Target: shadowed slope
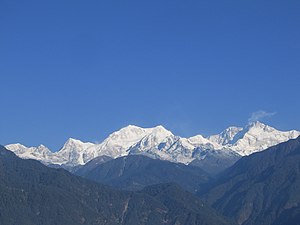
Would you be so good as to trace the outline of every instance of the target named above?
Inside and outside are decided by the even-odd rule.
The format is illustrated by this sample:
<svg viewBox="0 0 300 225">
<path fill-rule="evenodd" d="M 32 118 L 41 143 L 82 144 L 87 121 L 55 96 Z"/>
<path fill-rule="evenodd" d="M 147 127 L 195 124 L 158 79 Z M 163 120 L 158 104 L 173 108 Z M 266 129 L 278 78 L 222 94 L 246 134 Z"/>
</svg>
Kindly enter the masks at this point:
<svg viewBox="0 0 300 225">
<path fill-rule="evenodd" d="M 173 182 L 178 184 L 185 189 L 191 192 L 195 192 L 201 188 L 201 185 L 205 183 L 210 179 L 206 172 L 197 167 L 189 166 L 179 163 L 172 163 L 172 162 L 155 159 L 140 155 L 133 155 L 115 159 L 98 165 L 94 167 L 88 165 L 83 167 L 75 173 L 79 175 L 92 180 L 119 188 L 129 190 L 139 190 L 149 185 Z"/>
<path fill-rule="evenodd" d="M 252 225 L 286 224 L 293 225 L 299 224 L 300 206 L 300 137 L 272 147 L 267 150 L 241 159 L 233 166 L 227 170 L 220 176 L 218 181 L 209 189 L 207 193 L 203 195 L 207 202 L 225 215 L 236 219 L 239 224 Z"/>
</svg>

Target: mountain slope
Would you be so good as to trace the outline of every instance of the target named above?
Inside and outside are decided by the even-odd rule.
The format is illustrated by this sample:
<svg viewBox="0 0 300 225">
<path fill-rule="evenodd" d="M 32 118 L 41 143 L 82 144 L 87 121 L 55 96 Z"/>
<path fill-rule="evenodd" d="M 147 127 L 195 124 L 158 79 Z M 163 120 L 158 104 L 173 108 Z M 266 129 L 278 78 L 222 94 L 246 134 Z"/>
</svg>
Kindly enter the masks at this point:
<svg viewBox="0 0 300 225">
<path fill-rule="evenodd" d="M 207 202 L 225 215 L 234 218 L 239 224 L 248 225 L 265 225 L 282 224 L 299 225 L 300 209 L 300 137 L 280 144 L 262 152 L 253 154 L 252 155 L 241 159 L 233 166 L 220 175 L 216 183 L 209 188 L 207 193 L 203 195 Z"/>
<path fill-rule="evenodd" d="M 178 224 L 187 225 L 196 222 L 199 218 L 208 216 L 209 217 L 215 218 L 217 224 L 223 224 L 225 221 L 218 213 L 214 212 L 209 208 L 203 204 L 203 202 L 196 198 L 193 194 L 186 192 L 183 194 L 179 187 L 177 185 L 169 184 L 165 184 L 161 185 L 155 185 L 146 187 L 142 192 L 152 196 L 169 206 L 170 210 L 174 211 L 174 213 L 179 210 L 185 215 L 189 214 L 189 222 L 184 218 L 176 217 L 178 218 L 171 218 L 171 224 Z M 194 211 L 195 208 L 201 208 L 200 213 L 196 215 L 190 214 L 190 211 Z M 231 225 L 237 224 L 234 221 L 230 221 Z M 178 196 L 175 199 L 174 196 Z M 211 225 L 209 222 L 207 225 Z M 187 206 L 187 202 L 189 203 Z"/>
<path fill-rule="evenodd" d="M 1 225 L 13 225 L 17 224 L 28 225 L 35 225 L 39 224 L 48 225 L 58 224 L 71 225 L 136 225 L 175 224 L 184 224 L 180 221 L 185 221 L 185 224 L 197 225 L 204 224 L 230 224 L 224 219 L 207 206 L 207 208 L 211 214 L 205 215 L 201 212 L 202 208 L 197 206 L 204 204 L 199 200 L 197 205 L 193 205 L 188 202 L 184 202 L 181 208 L 176 210 L 172 205 L 144 192 L 135 193 L 131 192 L 121 192 L 99 184 L 93 183 L 76 176 L 72 175 L 65 170 L 49 168 L 34 160 L 26 160 L 18 158 L 11 152 L 0 146 L 0 221 Z M 185 198 L 188 194 L 176 187 L 178 194 L 170 198 L 177 203 L 179 197 Z M 153 188 L 161 190 L 160 186 Z"/>
<path fill-rule="evenodd" d="M 108 156 L 102 155 L 104 156 L 99 156 L 93 159 L 84 165 L 75 166 L 75 167 L 64 168 L 65 169 L 67 169 L 69 172 L 74 173 L 80 170 L 82 174 L 83 173 L 86 173 L 87 171 L 91 171 L 97 167 L 101 164 L 105 163 L 111 160 L 113 160 L 114 159 Z M 57 168 L 63 168 L 63 167 L 61 166 Z"/>
<path fill-rule="evenodd" d="M 229 150 L 225 151 L 217 150 L 201 150 L 197 151 L 198 149 L 194 150 L 194 154 L 197 154 L 197 158 L 196 158 L 188 165 L 195 166 L 196 166 L 200 168 L 206 172 L 211 175 L 215 175 L 219 173 L 227 168 L 231 166 L 241 158 L 241 156 L 233 151 L 229 151 Z"/>
<path fill-rule="evenodd" d="M 176 183 L 185 189 L 191 192 L 195 192 L 205 183 L 210 179 L 208 175 L 204 171 L 197 167 L 190 166 L 154 159 L 140 155 L 129 155 L 131 156 L 121 157 L 92 167 L 88 164 L 82 167 L 74 173 L 76 174 L 94 181 L 115 187 L 128 190 L 140 190 L 147 186 L 162 183 L 170 183 L 168 182 Z"/>
</svg>

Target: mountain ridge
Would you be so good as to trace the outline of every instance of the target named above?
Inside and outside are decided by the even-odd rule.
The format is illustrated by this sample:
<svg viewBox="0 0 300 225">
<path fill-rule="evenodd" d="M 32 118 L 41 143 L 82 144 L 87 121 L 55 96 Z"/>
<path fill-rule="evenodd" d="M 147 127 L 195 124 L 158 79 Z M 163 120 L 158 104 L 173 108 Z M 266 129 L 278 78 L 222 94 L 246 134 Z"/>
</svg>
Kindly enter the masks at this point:
<svg viewBox="0 0 300 225">
<path fill-rule="evenodd" d="M 22 158 L 29 158 L 38 160 L 46 164 L 54 164 L 72 166 L 83 165 L 96 157 L 105 155 L 109 157 L 116 158 L 132 154 L 142 154 L 154 158 L 187 164 L 191 163 L 195 160 L 200 161 L 205 159 L 205 154 L 209 153 L 210 155 L 215 154 L 218 158 L 224 153 L 227 157 L 236 153 L 241 156 L 249 155 L 288 140 L 299 136 L 300 132 L 295 130 L 289 131 L 281 131 L 257 121 L 243 128 L 231 126 L 218 134 L 205 137 L 201 135 L 197 135 L 189 138 L 185 138 L 175 135 L 171 132 L 160 125 L 152 128 L 142 128 L 134 125 L 130 125 L 110 134 L 104 141 L 99 144 L 90 143 L 70 138 L 58 152 L 51 152 L 48 148 L 42 145 L 38 147 L 29 147 L 19 144 L 14 144 L 6 145 L 7 149 L 12 151 Z M 234 156 L 231 164 L 231 161 L 228 165 L 232 164 L 237 160 Z"/>
</svg>

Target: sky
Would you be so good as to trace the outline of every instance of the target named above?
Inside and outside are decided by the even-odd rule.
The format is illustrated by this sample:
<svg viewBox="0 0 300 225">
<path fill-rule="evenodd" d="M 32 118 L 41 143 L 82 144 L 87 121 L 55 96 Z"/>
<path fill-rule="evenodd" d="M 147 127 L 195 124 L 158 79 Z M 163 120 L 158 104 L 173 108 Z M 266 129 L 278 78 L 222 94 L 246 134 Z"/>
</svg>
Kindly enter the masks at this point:
<svg viewBox="0 0 300 225">
<path fill-rule="evenodd" d="M 54 151 L 58 150 L 70 136 L 85 141 L 100 142 L 110 133 L 130 124 L 146 127 L 162 125 L 177 135 L 188 137 L 197 134 L 209 135 L 218 133 L 230 125 L 244 126 L 253 119 L 258 119 L 281 130 L 300 129 L 300 91 L 300 1 L 256 0 L 212 0 L 208 1 L 190 0 L 153 0 L 149 1 L 133 0 L 53 0 L 49 1 L 31 0 L 0 0 L 0 101 L 1 105 L 0 124 L 0 143 L 4 145 L 19 142 L 28 146 L 45 145 Z"/>
</svg>

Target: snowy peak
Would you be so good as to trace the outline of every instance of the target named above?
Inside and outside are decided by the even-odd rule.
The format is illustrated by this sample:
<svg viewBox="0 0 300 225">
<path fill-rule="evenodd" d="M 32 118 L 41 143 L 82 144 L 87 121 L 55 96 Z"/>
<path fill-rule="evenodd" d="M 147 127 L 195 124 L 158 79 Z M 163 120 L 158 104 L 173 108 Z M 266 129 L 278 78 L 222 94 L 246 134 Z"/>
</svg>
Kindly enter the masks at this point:
<svg viewBox="0 0 300 225">
<path fill-rule="evenodd" d="M 128 149 L 135 145 L 143 139 L 148 138 L 150 144 L 150 138 L 154 142 L 158 142 L 162 140 L 165 136 L 173 134 L 161 126 L 157 126 L 153 128 L 142 128 L 134 125 L 130 125 L 123 128 L 113 133 L 106 138 L 103 142 L 88 149 L 88 154 L 91 159 L 98 156 L 105 155 L 114 158 L 122 156 L 128 155 Z"/>
<path fill-rule="evenodd" d="M 258 121 L 257 121 L 255 122 L 254 122 L 250 124 L 246 127 L 246 130 L 253 132 L 261 131 L 266 132 L 270 132 L 277 131 L 276 129 L 265 124 Z"/>
<path fill-rule="evenodd" d="M 192 144 L 196 146 L 206 145 L 207 144 L 216 145 L 217 142 L 210 141 L 210 140 L 206 138 L 201 135 L 198 135 L 188 138 L 188 141 Z"/>
<path fill-rule="evenodd" d="M 124 155 L 126 154 L 126 150 L 131 146 L 136 143 L 149 133 L 150 133 L 148 129 L 143 128 L 132 125 L 123 128 L 115 132 L 114 132 L 110 135 L 100 144 L 96 146 L 94 150 L 96 155 L 106 155 L 114 158 L 119 156 L 120 155 Z"/>
<path fill-rule="evenodd" d="M 145 129 L 142 128 L 137 126 L 131 125 L 130 125 L 112 133 L 108 138 L 112 140 L 124 140 L 133 139 L 139 136 L 144 134 L 145 133 Z"/>
<path fill-rule="evenodd" d="M 12 151 L 16 154 L 25 154 L 25 155 L 30 152 L 31 153 L 35 153 L 36 155 L 41 154 L 51 154 L 51 152 L 47 147 L 43 145 L 39 145 L 38 147 L 27 147 L 19 143 L 15 144 L 11 144 L 4 146 L 8 149 Z"/>
<path fill-rule="evenodd" d="M 78 144 L 79 145 L 83 144 L 83 142 L 79 140 L 72 138 L 70 138 L 65 142 L 65 146 L 67 144 L 71 145 L 76 144 L 74 145 Z"/>
<path fill-rule="evenodd" d="M 173 135 L 172 133 L 161 125 L 159 125 L 153 128 L 148 128 L 151 132 L 152 134 L 157 135 L 162 135 L 166 136 Z"/>
<path fill-rule="evenodd" d="M 230 143 L 234 138 L 237 134 L 243 130 L 244 129 L 240 127 L 236 127 L 233 126 L 229 127 L 220 133 L 221 134 L 209 136 L 208 139 L 213 142 L 217 143 L 221 145 L 225 145 Z"/>
<path fill-rule="evenodd" d="M 160 125 L 153 128 L 142 128 L 137 126 L 131 125 L 128 126 L 117 131 L 111 134 L 105 141 L 116 142 L 128 142 L 126 143 L 136 142 L 147 135 L 152 134 L 155 136 L 164 136 L 168 134 L 172 134 L 171 132 L 167 130 L 162 126 Z"/>
<path fill-rule="evenodd" d="M 245 155 L 249 155 L 255 152 L 261 151 L 270 147 L 289 140 L 296 138 L 300 135 L 300 132 L 295 130 L 289 131 L 280 131 L 274 128 L 257 121 L 249 125 L 235 136 L 233 140 L 234 141 L 229 147 L 238 153 L 243 156 Z"/>
<path fill-rule="evenodd" d="M 135 149 L 135 151 L 143 152 L 144 151 L 149 151 L 147 150 L 158 148 L 158 145 L 167 141 L 166 139 L 169 137 L 172 139 L 174 139 L 174 135 L 169 131 L 165 129 L 165 128 L 161 126 L 159 126 L 152 128 L 148 128 L 148 130 L 147 135 L 146 135 L 128 150 L 132 150 Z"/>
<path fill-rule="evenodd" d="M 64 145 L 58 152 L 54 153 L 53 154 L 59 159 L 54 163 L 57 164 L 62 164 L 77 165 L 81 165 L 85 164 L 88 160 L 85 156 L 85 151 L 89 148 L 95 145 L 95 144 L 87 142 L 87 143 L 71 138 L 69 138 Z"/>
<path fill-rule="evenodd" d="M 66 142 L 62 148 L 59 152 L 66 151 L 70 151 L 70 149 L 75 149 L 79 151 L 81 151 L 85 149 L 94 145 L 93 143 L 88 143 L 90 142 L 85 143 L 79 140 L 73 139 L 74 138 L 69 138 Z"/>
<path fill-rule="evenodd" d="M 52 153 L 47 147 L 43 145 L 39 145 L 38 147 L 27 147 L 21 144 L 17 143 L 18 144 L 10 144 L 5 146 L 7 149 L 13 152 L 18 156 L 25 159 L 33 159 L 41 161 L 45 162 L 44 161 L 45 158 L 45 161 L 48 157 L 48 156 L 52 154 Z"/>
<path fill-rule="evenodd" d="M 162 126 L 156 126 L 158 127 L 151 128 L 150 127 L 149 132 L 141 141 L 141 142 L 146 143 L 151 146 L 155 146 L 159 144 L 164 141 L 167 137 L 171 136 L 173 137 L 174 135 L 169 131 Z"/>
<path fill-rule="evenodd" d="M 7 149 L 13 151 L 15 154 L 19 153 L 17 154 L 21 154 L 27 151 L 29 148 L 19 143 L 15 143 L 17 144 L 10 144 L 5 146 Z"/>
<path fill-rule="evenodd" d="M 116 145 L 121 146 L 124 148 L 128 148 L 134 144 L 135 144 L 145 137 L 151 137 L 154 139 L 160 140 L 165 138 L 165 137 L 173 134 L 162 126 L 158 126 L 153 128 L 143 128 L 131 125 L 120 130 L 115 132 L 108 137 L 108 138 L 103 141 L 107 145 Z"/>
<path fill-rule="evenodd" d="M 142 138 L 149 133 L 148 129 L 143 128 L 132 125 L 130 125 L 128 126 L 123 128 L 115 132 L 114 132 L 110 135 L 104 140 L 103 144 L 107 146 L 121 146 L 125 148 L 129 147 L 133 144 L 140 140 Z"/>
<path fill-rule="evenodd" d="M 255 152 L 261 151 L 275 145 L 297 137 L 300 135 L 300 132 L 295 130 L 289 131 L 280 131 L 272 127 L 258 121 L 256 121 L 247 125 L 245 128 L 235 127 L 230 127 L 225 130 L 219 134 L 208 137 L 210 141 L 217 143 L 223 146 L 223 148 L 229 149 L 234 151 L 242 156 L 249 155 Z"/>
</svg>

